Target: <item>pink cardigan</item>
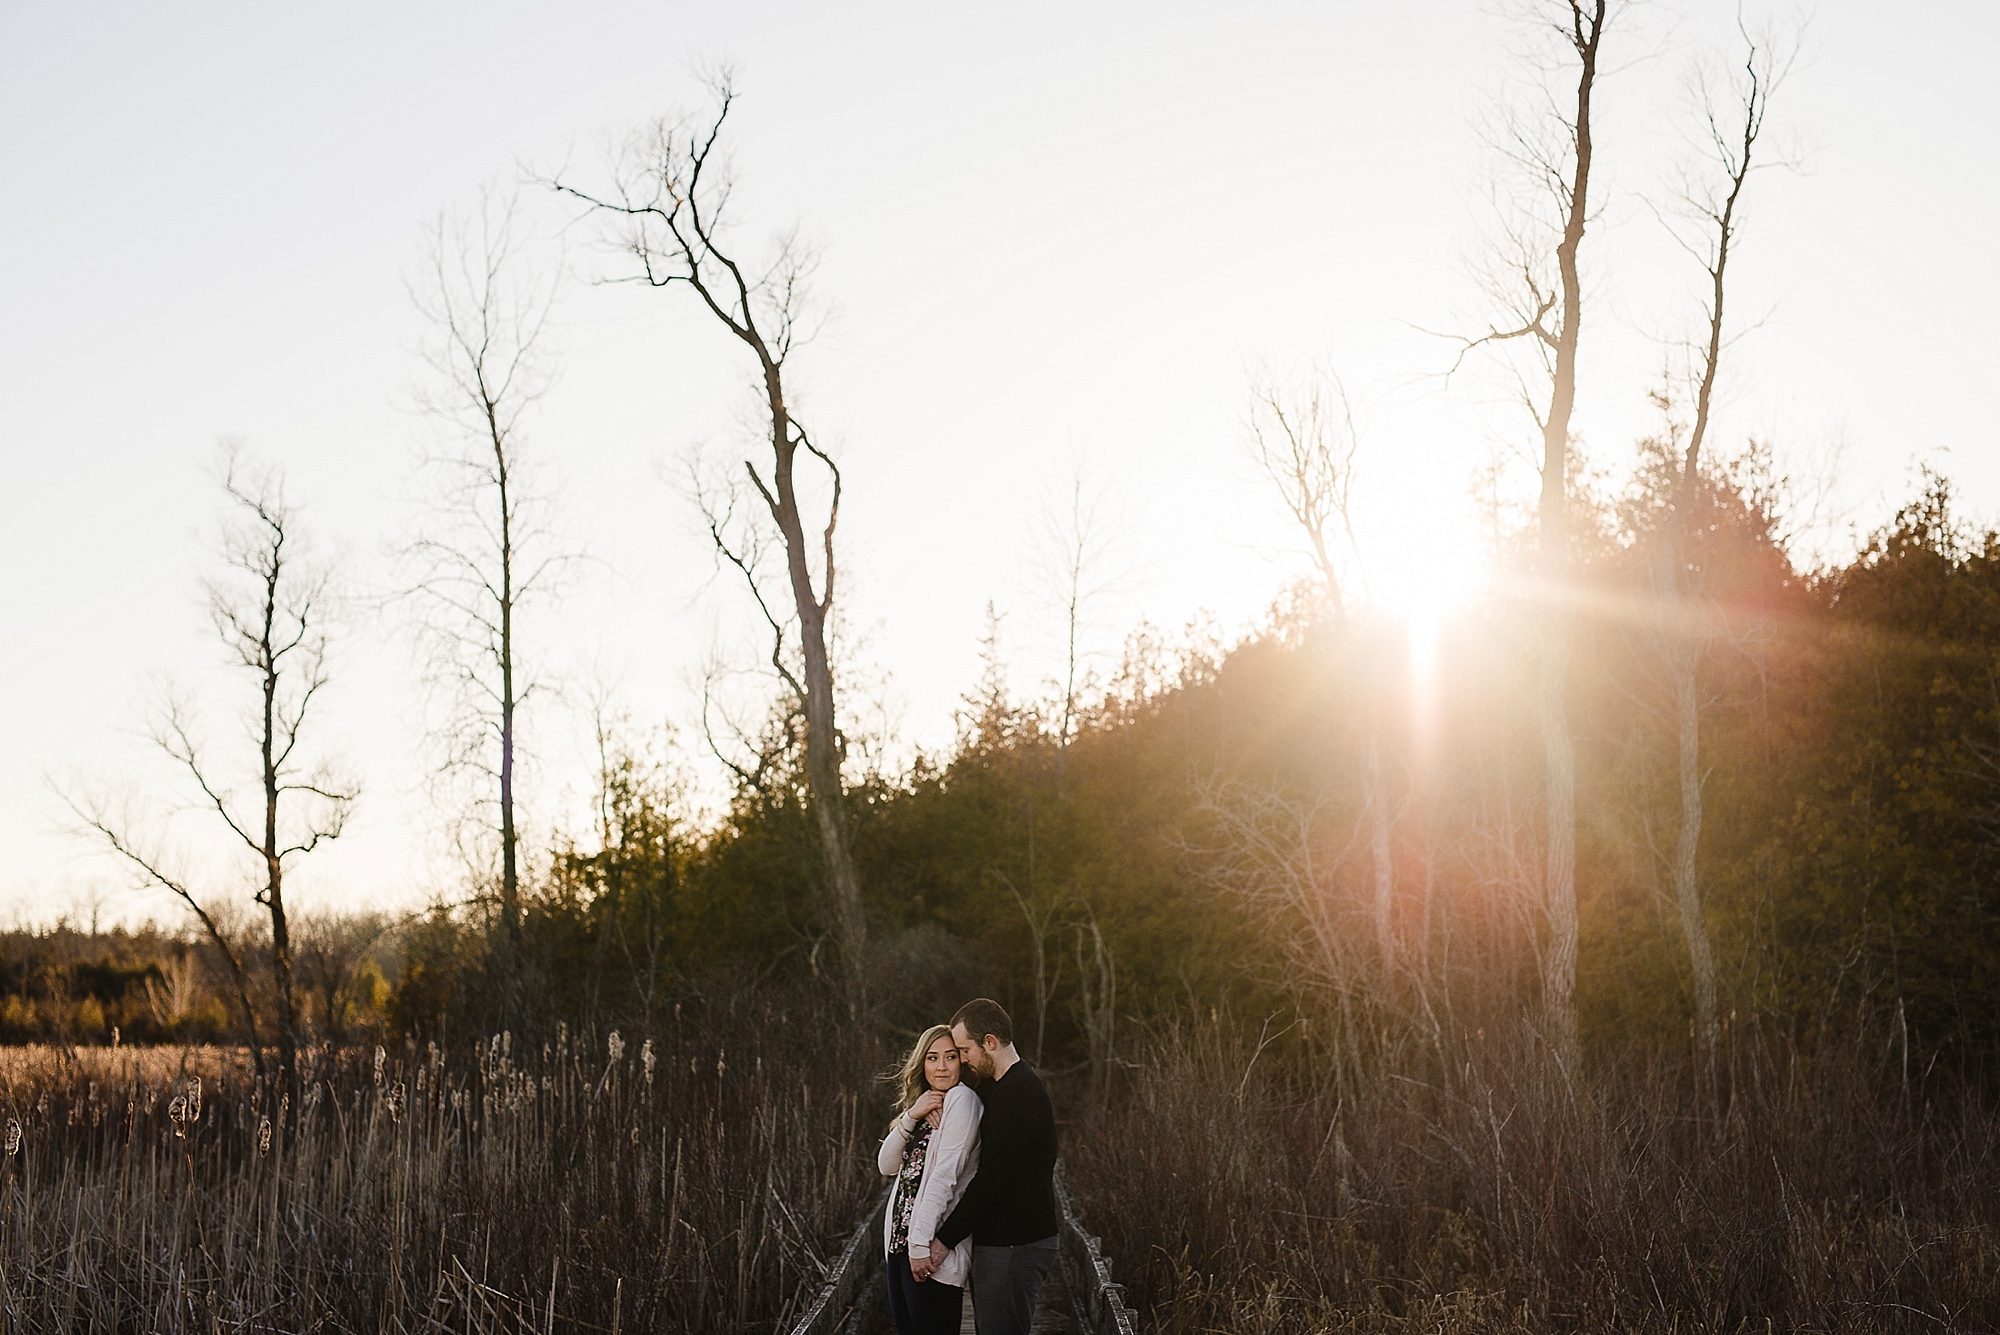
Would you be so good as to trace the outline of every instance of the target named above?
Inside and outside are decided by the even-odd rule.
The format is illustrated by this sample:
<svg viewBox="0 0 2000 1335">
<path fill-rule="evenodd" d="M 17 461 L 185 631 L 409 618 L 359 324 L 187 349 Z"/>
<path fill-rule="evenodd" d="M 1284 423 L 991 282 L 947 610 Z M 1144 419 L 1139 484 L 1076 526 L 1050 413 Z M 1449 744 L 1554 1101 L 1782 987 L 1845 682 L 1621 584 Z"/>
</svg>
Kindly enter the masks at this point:
<svg viewBox="0 0 2000 1335">
<path fill-rule="evenodd" d="M 978 1169 L 978 1129 L 984 1107 L 974 1090 L 961 1083 L 946 1092 L 940 1122 L 932 1135 L 910 1220 L 909 1247 L 912 1254 L 927 1251 L 935 1231 L 956 1206 Z M 901 1172 L 903 1153 L 912 1133 L 903 1129 L 904 1118 L 898 1117 L 878 1151 L 878 1170 L 886 1177 L 895 1178 Z M 954 1248 L 934 1274 L 935 1280 L 963 1288 L 970 1274 L 973 1241 L 969 1236 Z M 885 1258 L 889 1253 L 890 1229 L 896 1207 L 896 1191 L 892 1191 L 884 1218 L 883 1241 Z"/>
</svg>

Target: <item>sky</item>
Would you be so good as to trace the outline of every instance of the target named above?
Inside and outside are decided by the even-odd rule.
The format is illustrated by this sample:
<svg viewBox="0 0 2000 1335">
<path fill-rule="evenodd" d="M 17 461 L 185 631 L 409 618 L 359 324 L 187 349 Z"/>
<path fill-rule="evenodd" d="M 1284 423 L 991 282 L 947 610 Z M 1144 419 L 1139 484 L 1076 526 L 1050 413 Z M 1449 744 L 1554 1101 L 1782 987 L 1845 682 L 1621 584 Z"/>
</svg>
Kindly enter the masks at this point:
<svg viewBox="0 0 2000 1335">
<path fill-rule="evenodd" d="M 742 453 L 745 355 L 680 292 L 618 284 L 619 257 L 531 178 L 604 179 L 606 149 L 651 119 L 705 108 L 701 70 L 730 65 L 740 96 L 730 131 L 745 249 L 796 225 L 818 248 L 823 331 L 793 359 L 792 395 L 847 475 L 839 538 L 854 718 L 908 754 L 948 746 L 993 604 L 1015 689 L 1031 694 L 1055 671 L 1058 627 L 1033 560 L 1038 513 L 1079 473 L 1118 516 L 1117 587 L 1090 611 L 1084 646 L 1100 671 L 1141 618 L 1172 632 L 1201 615 L 1228 638 L 1255 623 L 1300 559 L 1241 451 L 1251 380 L 1333 367 L 1354 397 L 1364 438 L 1356 517 L 1364 561 L 1385 590 L 1476 560 L 1475 476 L 1497 458 L 1522 496 L 1532 428 L 1489 363 L 1446 378 L 1460 335 L 1495 317 L 1473 278 L 1491 230 L 1492 108 L 1532 100 L 1519 23 L 1494 4 L 626 4 L 64 5 L 16 0 L 0 8 L 0 719 L 0 920 L 179 918 L 67 829 L 56 787 L 124 793 L 137 811 L 173 812 L 186 795 L 143 738 L 164 691 L 198 699 L 216 748 L 238 745 L 231 683 L 202 611 L 220 509 L 209 465 L 226 437 L 283 471 L 319 546 L 352 592 L 319 734 L 364 785 L 352 825 L 292 882 L 306 906 L 408 906 L 447 889 L 455 872 L 427 793 L 426 714 L 403 612 L 375 601 L 422 510 L 412 465 L 437 428 L 412 410 L 423 327 L 409 300 L 427 219 L 518 183 L 543 256 L 567 273 L 550 338 L 561 372 L 527 425 L 572 545 L 592 558 L 529 627 L 553 687 L 527 723 L 530 829 L 579 829 L 590 780 L 588 699 L 608 693 L 638 733 L 673 728 L 679 753 L 707 780 L 693 700 L 704 662 L 755 664 L 740 588 L 720 577 L 678 481 L 692 456 Z M 1761 438 L 1799 479 L 1830 478 L 1836 502 L 1806 540 L 1835 558 L 1909 493 L 1919 461 L 1949 473 L 1970 516 L 2000 519 L 2000 453 L 1987 400 L 2000 298 L 1989 52 L 2000 48 L 2000 9 L 1939 2 L 1918 25 L 1890 6 L 1831 0 L 1810 12 L 1801 59 L 1771 118 L 1794 166 L 1757 175 L 1731 285 L 1732 343 L 1713 440 L 1725 454 Z M 1734 35 L 1734 3 L 1640 7 L 1608 40 L 1577 434 L 1612 479 L 1656 421 L 1645 396 L 1693 320 L 1700 273 L 1663 233 L 1652 204 L 1686 145 L 1686 68 Z M 223 893 L 244 875 L 196 815 L 163 826 L 198 883 Z"/>
</svg>

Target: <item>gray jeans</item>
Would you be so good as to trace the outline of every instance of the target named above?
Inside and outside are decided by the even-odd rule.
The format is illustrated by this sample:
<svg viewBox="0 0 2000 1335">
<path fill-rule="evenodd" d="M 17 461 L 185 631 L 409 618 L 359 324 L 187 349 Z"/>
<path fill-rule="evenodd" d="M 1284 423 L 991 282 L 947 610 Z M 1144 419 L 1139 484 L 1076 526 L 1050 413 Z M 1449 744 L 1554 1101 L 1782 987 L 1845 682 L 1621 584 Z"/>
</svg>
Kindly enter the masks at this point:
<svg viewBox="0 0 2000 1335">
<path fill-rule="evenodd" d="M 1008 1247 L 974 1245 L 972 1263 L 972 1298 L 979 1335 L 1028 1335 L 1036 1302 L 1043 1284 L 1058 1255 L 1058 1240 L 1055 1236 L 1033 1243 Z"/>
</svg>

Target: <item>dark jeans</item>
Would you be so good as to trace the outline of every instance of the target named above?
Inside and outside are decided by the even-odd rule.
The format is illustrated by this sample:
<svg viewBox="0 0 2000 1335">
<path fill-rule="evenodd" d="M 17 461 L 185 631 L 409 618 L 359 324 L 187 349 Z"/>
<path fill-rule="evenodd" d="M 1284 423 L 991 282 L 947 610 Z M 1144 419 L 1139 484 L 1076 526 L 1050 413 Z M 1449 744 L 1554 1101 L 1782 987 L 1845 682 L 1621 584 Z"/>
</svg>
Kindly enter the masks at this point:
<svg viewBox="0 0 2000 1335">
<path fill-rule="evenodd" d="M 958 1335 L 961 1322 L 963 1288 L 933 1279 L 919 1283 L 912 1277 L 907 1250 L 899 1250 L 886 1257 L 886 1274 L 891 1313 L 899 1335 Z"/>
<path fill-rule="evenodd" d="M 974 1309 L 979 1335 L 1028 1335 L 1035 1305 L 1044 1281 L 1058 1255 L 1058 1239 L 1053 1237 L 1033 1243 L 1008 1247 L 974 1245 L 972 1275 Z"/>
</svg>

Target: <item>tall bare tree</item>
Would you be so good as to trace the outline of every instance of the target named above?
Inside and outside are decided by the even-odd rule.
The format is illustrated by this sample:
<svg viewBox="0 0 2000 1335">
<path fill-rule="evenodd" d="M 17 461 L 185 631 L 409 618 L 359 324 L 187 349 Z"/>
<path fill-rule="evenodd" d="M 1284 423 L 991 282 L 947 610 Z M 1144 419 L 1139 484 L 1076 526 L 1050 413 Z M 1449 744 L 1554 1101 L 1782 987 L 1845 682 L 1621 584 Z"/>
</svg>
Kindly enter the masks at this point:
<svg viewBox="0 0 2000 1335">
<path fill-rule="evenodd" d="M 1360 576 L 1351 514 L 1360 441 L 1347 391 L 1337 375 L 1317 371 L 1307 383 L 1288 386 L 1268 374 L 1254 383 L 1246 440 L 1251 463 L 1266 477 L 1304 540 L 1337 631 L 1348 630 Z M 1372 917 L 1380 982 L 1387 992 L 1399 959 L 1394 924 L 1393 816 L 1382 758 L 1380 704 L 1372 699 L 1367 705 L 1362 774 L 1373 874 Z"/>
<path fill-rule="evenodd" d="M 1703 580 L 1693 561 L 1703 495 L 1703 452 L 1712 419 L 1714 396 L 1726 346 L 1724 312 L 1727 274 L 1740 227 L 1746 184 L 1761 161 L 1758 151 L 1771 99 L 1793 62 L 1772 38 L 1757 38 L 1739 23 L 1743 44 L 1743 61 L 1720 88 L 1704 69 L 1695 78 L 1700 127 L 1697 164 L 1684 171 L 1672 207 L 1663 215 L 1678 242 L 1700 263 L 1706 279 L 1703 335 L 1694 352 L 1689 376 L 1695 412 L 1680 454 L 1671 515 L 1657 553 L 1656 585 L 1663 604 L 1658 639 L 1673 698 L 1681 820 L 1671 856 L 1672 879 L 1694 983 L 1697 1031 L 1707 1074 L 1713 1080 L 1719 1044 L 1718 985 L 1714 955 L 1703 915 L 1697 859 L 1703 821 L 1700 746 L 1701 694 L 1699 676 L 1706 618 L 1695 614 Z"/>
<path fill-rule="evenodd" d="M 300 1030 L 294 975 L 292 924 L 284 897 L 288 866 L 341 834 L 359 787 L 341 776 L 333 761 L 307 742 L 308 724 L 316 720 L 315 706 L 328 682 L 326 619 L 330 603 L 329 576 L 304 547 L 298 509 L 287 501 L 279 473 L 251 467 L 236 448 L 226 448 L 219 478 L 227 507 L 220 545 L 222 572 L 206 584 L 209 614 L 216 634 L 250 690 L 245 732 L 253 754 L 249 764 L 216 760 L 205 744 L 188 699 L 172 696 L 153 731 L 153 742 L 182 770 L 199 800 L 253 860 L 257 887 L 252 898 L 269 913 L 279 1067 L 288 1084 L 296 1082 Z M 228 964 L 259 1069 L 264 1069 L 244 954 L 161 843 L 106 800 L 64 795 L 85 829 L 152 883 L 178 896 L 193 912 Z"/>
<path fill-rule="evenodd" d="M 805 766 L 850 1004 L 858 1013 L 865 1004 L 866 916 L 844 800 L 844 744 L 838 728 L 834 675 L 828 645 L 836 594 L 835 540 L 842 493 L 841 472 L 830 452 L 813 441 L 794 411 L 785 380 L 788 359 L 808 335 L 807 287 L 816 258 L 793 232 L 781 237 L 765 263 L 752 269 L 738 250 L 731 204 L 733 177 L 719 143 L 736 96 L 727 72 L 711 84 L 716 110 L 705 122 L 662 120 L 636 133 L 612 165 L 610 184 L 602 191 L 586 191 L 557 176 L 547 184 L 613 224 L 616 245 L 638 265 L 626 280 L 686 290 L 753 358 L 763 430 L 770 452 L 766 470 L 745 459 L 744 475 L 778 536 L 791 605 L 787 614 L 761 589 L 756 562 L 710 514 L 710 531 L 719 553 L 743 574 L 776 641 L 772 665 L 805 705 Z M 802 464 L 823 470 L 823 518 L 809 533 L 799 474 Z"/>
<path fill-rule="evenodd" d="M 432 682 L 448 700 L 442 771 L 477 783 L 476 809 L 492 814 L 472 826 L 497 837 L 498 901 L 510 976 L 517 967 L 522 928 L 518 810 L 520 712 L 538 689 L 525 650 L 524 621 L 552 592 L 562 570 L 577 558 L 553 524 L 553 501 L 526 447 L 524 420 L 552 383 L 544 341 L 556 292 L 555 268 L 534 265 L 528 255 L 531 239 L 518 198 L 487 188 L 471 209 L 442 211 L 427 229 L 424 268 L 410 295 L 429 328 L 422 354 L 432 376 L 418 393 L 420 406 L 443 426 L 442 438 L 426 446 L 419 464 L 430 502 L 416 536 L 399 552 L 404 594 L 416 608 L 412 624 L 428 653 Z"/>
<path fill-rule="evenodd" d="M 1575 876 L 1575 754 L 1566 707 L 1573 633 L 1572 616 L 1562 592 L 1571 575 L 1569 500 L 1571 422 L 1577 394 L 1577 367 L 1584 303 L 1580 258 L 1590 216 L 1590 192 L 1595 151 L 1593 111 L 1612 0 L 1534 0 L 1530 21 L 1538 33 L 1551 37 L 1559 55 L 1557 80 L 1574 75 L 1574 94 L 1549 96 L 1547 117 L 1510 120 L 1497 146 L 1527 183 L 1529 196 L 1505 221 L 1507 234 L 1492 285 L 1510 313 L 1510 321 L 1467 343 L 1467 349 L 1519 340 L 1532 348 L 1543 385 L 1523 384 L 1523 397 L 1542 434 L 1537 570 L 1543 589 L 1539 618 L 1540 651 L 1538 709 L 1545 764 L 1545 904 L 1549 936 L 1542 958 L 1544 998 L 1556 1048 L 1572 1072 L 1578 1055 L 1574 1000 L 1578 930 Z"/>
</svg>

